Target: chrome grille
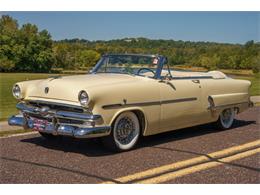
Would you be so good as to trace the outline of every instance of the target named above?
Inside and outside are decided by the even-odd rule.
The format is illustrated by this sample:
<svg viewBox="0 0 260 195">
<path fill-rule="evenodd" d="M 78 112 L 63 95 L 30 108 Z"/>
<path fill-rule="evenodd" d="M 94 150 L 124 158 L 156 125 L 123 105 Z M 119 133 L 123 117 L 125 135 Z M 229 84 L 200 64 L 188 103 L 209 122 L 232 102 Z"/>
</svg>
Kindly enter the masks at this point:
<svg viewBox="0 0 260 195">
<path fill-rule="evenodd" d="M 61 111 L 59 110 L 73 112 L 82 113 L 84 112 L 83 108 L 78 107 L 68 106 L 62 104 L 52 103 L 39 102 L 29 101 L 28 104 L 33 106 L 42 107 L 46 106 L 50 108 L 52 110 Z"/>
<path fill-rule="evenodd" d="M 84 124 L 84 121 L 69 119 L 58 119 L 59 124 L 60 123 L 67 124 Z"/>
<path fill-rule="evenodd" d="M 92 124 L 97 123 L 95 122 L 100 123 L 102 120 L 100 115 L 94 115 L 88 110 L 81 108 L 81 106 L 77 106 L 57 103 L 57 104 L 46 102 L 38 102 L 33 101 L 33 102 L 29 101 L 31 102 L 21 102 L 16 105 L 17 109 L 21 111 L 25 117 L 29 120 L 33 118 L 39 119 L 43 119 L 54 124 L 67 124 L 79 126 L 86 125 L 86 123 Z"/>
</svg>

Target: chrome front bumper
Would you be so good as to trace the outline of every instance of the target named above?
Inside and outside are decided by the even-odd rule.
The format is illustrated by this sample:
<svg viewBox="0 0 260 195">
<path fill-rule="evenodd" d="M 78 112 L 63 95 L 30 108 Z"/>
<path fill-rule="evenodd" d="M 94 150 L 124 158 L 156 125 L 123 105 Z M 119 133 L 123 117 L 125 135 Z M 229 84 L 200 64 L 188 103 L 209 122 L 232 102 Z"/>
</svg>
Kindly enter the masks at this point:
<svg viewBox="0 0 260 195">
<path fill-rule="evenodd" d="M 110 134 L 111 128 L 110 126 L 101 126 L 98 124 L 102 123 L 102 117 L 99 115 L 95 115 L 87 113 L 81 113 L 65 111 L 62 111 L 46 109 L 46 107 L 40 107 L 29 105 L 21 102 L 16 105 L 17 109 L 21 111 L 22 114 L 10 117 L 8 121 L 9 125 L 14 126 L 21 126 L 26 128 L 33 129 L 38 131 L 55 135 L 60 135 L 71 136 L 77 138 L 90 138 L 106 136 Z M 64 120 L 72 121 L 64 123 Z M 36 121 L 44 121 L 44 123 L 40 123 Z"/>
</svg>

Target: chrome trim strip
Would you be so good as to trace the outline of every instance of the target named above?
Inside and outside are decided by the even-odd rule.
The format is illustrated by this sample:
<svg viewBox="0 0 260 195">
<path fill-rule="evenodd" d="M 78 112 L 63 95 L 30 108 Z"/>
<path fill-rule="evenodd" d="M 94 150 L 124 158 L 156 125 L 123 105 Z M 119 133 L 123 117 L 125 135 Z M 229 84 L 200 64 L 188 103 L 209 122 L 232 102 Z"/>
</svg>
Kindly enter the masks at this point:
<svg viewBox="0 0 260 195">
<path fill-rule="evenodd" d="M 198 99 L 196 97 L 193 97 L 189 98 L 183 98 L 179 99 L 169 100 L 162 101 L 162 104 L 164 104 L 177 103 L 182 102 L 195 101 Z"/>
<path fill-rule="evenodd" d="M 185 80 L 200 79 L 213 79 L 213 77 L 211 76 L 194 76 L 188 77 L 190 76 L 184 77 L 174 77 L 174 74 L 171 78 L 171 80 Z"/>
<path fill-rule="evenodd" d="M 99 115 L 94 115 L 86 113 L 79 113 L 75 112 L 63 111 L 50 110 L 46 111 L 41 108 L 30 105 L 26 105 L 26 104 L 21 102 L 16 105 L 16 107 L 19 111 L 20 110 L 25 113 L 32 114 L 38 114 L 43 117 L 49 115 L 52 117 L 59 118 L 77 120 L 84 121 L 88 121 L 93 122 L 101 120 L 102 117 Z"/>
<path fill-rule="evenodd" d="M 194 101 L 198 99 L 196 97 L 192 97 L 190 98 L 183 98 L 171 100 L 156 101 L 152 102 L 143 102 L 137 103 L 121 104 L 115 104 L 105 105 L 101 107 L 104 109 L 114 109 L 122 107 L 140 106 L 145 106 L 160 105 L 164 104 L 179 103 L 181 102 Z"/>
<path fill-rule="evenodd" d="M 105 105 L 101 107 L 104 109 L 109 109 L 118 108 L 123 106 L 123 104 L 111 104 L 109 105 Z"/>
<path fill-rule="evenodd" d="M 28 96 L 30 97 L 39 98 L 50 99 L 63 101 L 67 101 L 77 103 L 79 102 L 77 101 L 68 100 L 56 98 L 52 98 L 39 96 Z M 37 101 L 42 101 L 40 100 L 34 100 Z M 33 101 L 33 100 L 32 99 L 32 101 Z"/>
<path fill-rule="evenodd" d="M 101 116 L 99 115 L 90 115 L 78 113 L 72 112 L 62 111 L 58 111 L 55 113 L 55 117 L 60 118 L 67 118 L 77 120 L 95 121 L 101 119 Z"/>
<path fill-rule="evenodd" d="M 111 128 L 110 126 L 103 126 L 101 127 L 94 127 L 84 128 L 80 128 L 76 130 L 73 132 L 73 136 L 76 138 L 92 138 L 108 136 L 110 134 Z"/>
<path fill-rule="evenodd" d="M 38 104 L 42 103 L 43 104 L 48 104 L 60 106 L 65 106 L 73 108 L 84 109 L 84 108 L 80 106 L 74 105 L 63 103 L 59 103 L 47 101 L 41 100 L 26 100 L 26 102 L 30 102 Z"/>
<path fill-rule="evenodd" d="M 248 104 L 249 107 L 251 107 L 251 102 L 241 102 L 239 103 L 230 104 L 215 106 L 210 106 L 209 105 L 208 110 L 212 110 L 221 109 L 222 108 L 235 106 L 243 104 Z"/>
<path fill-rule="evenodd" d="M 19 111 L 20 110 L 30 113 L 38 113 L 39 111 L 40 110 L 35 108 L 35 107 L 28 105 L 27 105 L 24 103 L 21 102 L 17 104 L 16 107 Z"/>
</svg>

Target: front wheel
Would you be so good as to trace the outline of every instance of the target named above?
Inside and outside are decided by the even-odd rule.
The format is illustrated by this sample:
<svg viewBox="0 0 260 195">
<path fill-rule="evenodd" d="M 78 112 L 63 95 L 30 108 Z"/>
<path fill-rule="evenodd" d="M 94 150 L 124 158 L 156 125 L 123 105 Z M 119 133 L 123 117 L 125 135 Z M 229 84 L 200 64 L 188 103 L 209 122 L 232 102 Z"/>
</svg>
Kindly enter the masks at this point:
<svg viewBox="0 0 260 195">
<path fill-rule="evenodd" d="M 235 109 L 233 108 L 230 108 L 223 110 L 221 113 L 217 122 L 218 127 L 220 127 L 222 129 L 226 129 L 230 128 L 233 124 L 235 115 Z"/>
<path fill-rule="evenodd" d="M 136 144 L 139 138 L 140 134 L 140 126 L 139 121 L 135 113 L 128 111 L 120 114 L 116 119 L 112 126 L 112 130 L 110 135 L 108 137 L 104 137 L 102 140 L 105 146 L 114 151 L 126 151 L 132 149 Z"/>
</svg>

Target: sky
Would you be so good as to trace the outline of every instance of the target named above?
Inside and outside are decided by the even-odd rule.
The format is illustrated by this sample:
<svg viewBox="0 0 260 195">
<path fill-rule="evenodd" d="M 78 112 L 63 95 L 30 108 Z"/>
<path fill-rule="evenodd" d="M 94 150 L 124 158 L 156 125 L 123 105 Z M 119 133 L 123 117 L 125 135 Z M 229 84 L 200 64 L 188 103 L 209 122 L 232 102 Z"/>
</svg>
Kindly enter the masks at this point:
<svg viewBox="0 0 260 195">
<path fill-rule="evenodd" d="M 47 29 L 54 40 L 69 39 L 75 38 L 91 40 L 107 40 L 124 38 L 129 37 L 133 38 L 142 37 L 153 39 L 168 39 L 190 41 L 205 41 L 227 43 L 238 43 L 243 44 L 249 40 L 260 41 L 260 12 L 1 12 L 0 15 L 7 14 L 18 20 L 19 24 L 32 23 L 37 25 L 40 30 Z"/>
</svg>

